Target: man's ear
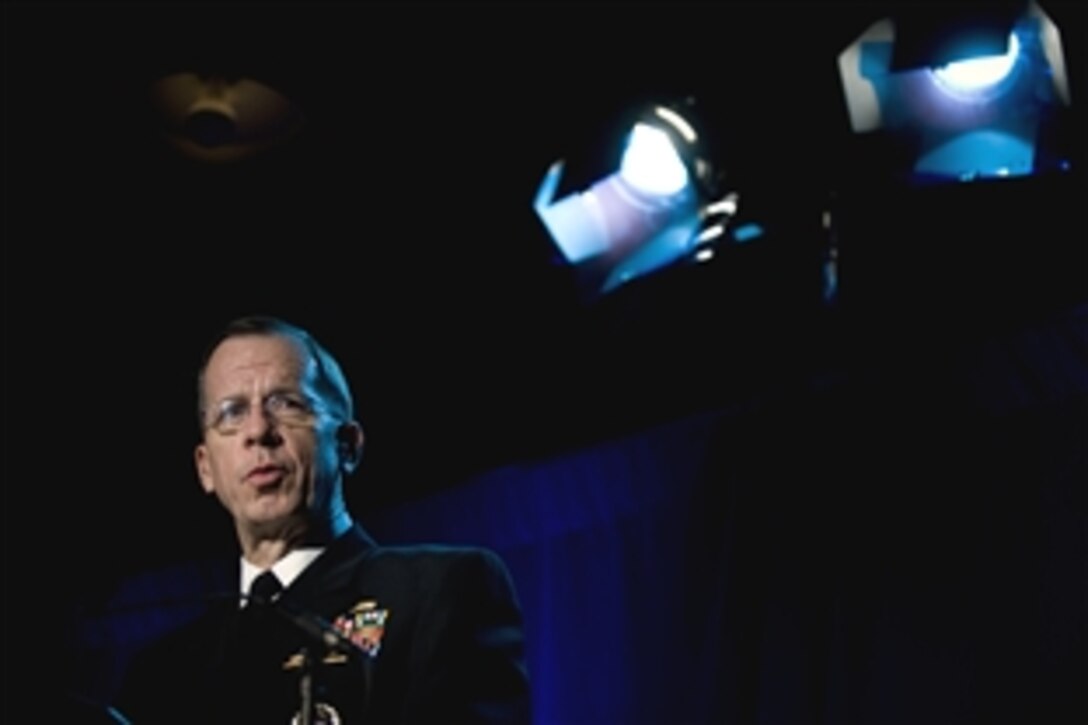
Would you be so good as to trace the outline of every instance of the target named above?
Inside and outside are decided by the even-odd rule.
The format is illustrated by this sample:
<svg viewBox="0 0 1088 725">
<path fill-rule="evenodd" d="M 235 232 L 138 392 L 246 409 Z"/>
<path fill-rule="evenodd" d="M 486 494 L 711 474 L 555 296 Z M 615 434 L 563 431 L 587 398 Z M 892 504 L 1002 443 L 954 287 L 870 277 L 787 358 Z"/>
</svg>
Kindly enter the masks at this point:
<svg viewBox="0 0 1088 725">
<path fill-rule="evenodd" d="M 194 460 L 198 476 L 202 487 L 206 493 L 210 494 L 214 492 L 214 483 L 208 459 L 208 453 L 204 444 L 198 444 L 195 449 L 194 454 Z"/>
<path fill-rule="evenodd" d="M 364 440 L 364 434 L 360 425 L 354 421 L 342 423 L 337 430 L 337 450 L 341 468 L 345 475 L 353 472 L 361 459 Z"/>
</svg>

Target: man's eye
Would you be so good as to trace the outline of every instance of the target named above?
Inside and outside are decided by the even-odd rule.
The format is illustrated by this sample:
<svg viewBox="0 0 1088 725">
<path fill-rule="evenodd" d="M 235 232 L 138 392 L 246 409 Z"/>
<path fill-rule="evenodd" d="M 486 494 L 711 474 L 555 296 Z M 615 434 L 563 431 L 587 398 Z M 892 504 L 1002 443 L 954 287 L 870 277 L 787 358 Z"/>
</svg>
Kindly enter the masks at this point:
<svg viewBox="0 0 1088 725">
<path fill-rule="evenodd" d="M 308 411 L 309 407 L 304 399 L 298 396 L 282 394 L 270 396 L 266 403 L 269 410 L 273 412 L 286 413 L 299 413 Z"/>
<path fill-rule="evenodd" d="M 248 408 L 247 404 L 241 401 L 226 401 L 219 406 L 216 418 L 216 423 L 229 423 L 236 422 L 245 418 Z"/>
</svg>

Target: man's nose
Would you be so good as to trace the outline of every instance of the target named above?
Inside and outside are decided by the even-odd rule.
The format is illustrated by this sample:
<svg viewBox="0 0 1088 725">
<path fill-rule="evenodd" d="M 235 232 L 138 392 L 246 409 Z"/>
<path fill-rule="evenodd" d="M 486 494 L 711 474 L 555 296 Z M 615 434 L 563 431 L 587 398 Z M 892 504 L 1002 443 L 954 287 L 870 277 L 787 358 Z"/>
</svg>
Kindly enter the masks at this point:
<svg viewBox="0 0 1088 725">
<path fill-rule="evenodd" d="M 243 429 L 246 445 L 274 445 L 279 439 L 275 418 L 262 406 L 256 406 L 250 412 L 243 425 Z"/>
</svg>

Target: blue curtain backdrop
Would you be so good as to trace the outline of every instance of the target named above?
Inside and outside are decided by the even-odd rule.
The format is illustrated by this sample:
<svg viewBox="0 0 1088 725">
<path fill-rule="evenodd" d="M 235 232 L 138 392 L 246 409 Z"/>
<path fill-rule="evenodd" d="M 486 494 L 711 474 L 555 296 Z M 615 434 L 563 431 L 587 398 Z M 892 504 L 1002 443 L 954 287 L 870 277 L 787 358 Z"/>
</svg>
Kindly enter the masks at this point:
<svg viewBox="0 0 1088 725">
<path fill-rule="evenodd" d="M 508 559 L 524 597 L 538 720 L 543 723 L 732 722 L 1036 722 L 1084 720 L 1086 709 L 1085 476 L 1088 436 L 1085 313 L 1078 312 L 965 347 L 940 360 L 900 359 L 790 395 L 696 417 L 556 459 L 492 472 L 467 488 L 377 516 L 371 527 L 386 540 L 437 537 L 492 545 Z"/>
<path fill-rule="evenodd" d="M 1085 483 L 1088 479 L 1088 307 L 1078 306 L 954 348 L 878 356 L 785 394 L 765 395 L 564 455 L 494 470 L 453 491 L 359 517 L 385 543 L 433 540 L 490 545 L 508 561 L 524 604 L 537 723 L 876 722 L 1084 722 L 1088 717 Z M 187 614 L 185 607 L 154 609 L 141 604 L 224 587 L 199 562 L 124 581 L 108 611 L 81 619 L 71 676 L 80 694 L 107 701 L 128 651 Z"/>
</svg>

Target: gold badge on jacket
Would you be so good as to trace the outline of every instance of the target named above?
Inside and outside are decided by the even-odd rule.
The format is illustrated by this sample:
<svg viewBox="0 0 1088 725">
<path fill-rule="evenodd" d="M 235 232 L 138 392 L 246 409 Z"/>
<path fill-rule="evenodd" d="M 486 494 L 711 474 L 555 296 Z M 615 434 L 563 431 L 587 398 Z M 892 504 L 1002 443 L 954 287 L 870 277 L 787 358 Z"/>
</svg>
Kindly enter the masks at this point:
<svg viewBox="0 0 1088 725">
<path fill-rule="evenodd" d="M 379 609 L 376 600 L 361 600 L 353 606 L 349 612 L 336 618 L 333 623 L 333 628 L 371 657 L 375 657 L 379 653 L 389 613 L 388 609 Z"/>
</svg>

